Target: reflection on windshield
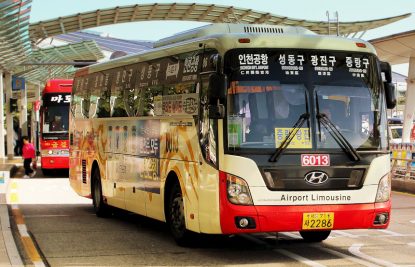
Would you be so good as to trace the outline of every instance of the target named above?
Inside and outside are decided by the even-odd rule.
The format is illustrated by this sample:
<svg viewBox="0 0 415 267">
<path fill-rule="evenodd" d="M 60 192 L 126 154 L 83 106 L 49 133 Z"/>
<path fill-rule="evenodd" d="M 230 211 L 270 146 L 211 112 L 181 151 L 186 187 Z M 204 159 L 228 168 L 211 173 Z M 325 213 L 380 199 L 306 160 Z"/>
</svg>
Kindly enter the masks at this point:
<svg viewBox="0 0 415 267">
<path fill-rule="evenodd" d="M 281 84 L 277 81 L 233 81 L 228 91 L 228 147 L 233 149 L 240 148 L 278 148 L 291 131 L 292 127 L 301 115 L 308 112 L 306 106 L 305 95 L 305 86 L 300 84 Z M 327 86 L 314 86 L 314 104 L 317 110 L 311 114 L 325 114 L 344 138 L 350 143 L 353 148 L 371 148 L 379 146 L 375 130 L 375 119 L 378 115 L 374 107 L 369 89 L 365 87 Z M 319 120 L 315 120 L 317 124 L 315 128 L 317 132 L 316 144 L 317 148 L 332 149 L 339 149 L 339 144 L 328 131 L 327 127 L 322 127 Z M 308 149 L 312 148 L 309 125 L 304 124 L 298 131 L 287 148 Z"/>
<path fill-rule="evenodd" d="M 281 84 L 277 81 L 233 81 L 228 91 L 228 115 L 228 148 L 248 147 L 267 148 L 277 148 L 281 143 L 289 134 L 291 128 L 302 114 L 307 113 L 305 97 L 305 88 L 303 85 Z M 289 148 L 312 148 L 308 125 L 304 125 L 298 131 L 296 135 L 290 143 Z"/>
<path fill-rule="evenodd" d="M 375 57 L 365 53 L 284 49 L 233 49 L 225 55 L 225 71 L 230 81 L 227 98 L 227 145 L 228 149 L 241 151 L 250 149 L 277 148 L 286 137 L 301 114 L 308 113 L 310 118 L 297 132 L 287 148 L 309 150 L 342 149 L 339 140 L 346 140 L 351 146 L 349 150 L 378 150 L 387 146 L 386 133 L 386 113 L 383 93 Z M 340 139 L 334 141 L 332 133 L 317 120 L 317 114 L 324 114 L 333 124 L 331 130 L 336 132 Z"/>
<path fill-rule="evenodd" d="M 43 128 L 42 126 L 43 133 L 64 133 L 68 132 L 69 120 L 68 121 L 69 115 L 69 105 L 60 105 L 58 106 L 49 106 L 45 112 L 43 114 Z"/>
<path fill-rule="evenodd" d="M 335 127 L 349 142 L 355 148 L 360 148 L 378 146 L 372 142 L 375 134 L 373 125 L 374 123 L 375 113 L 373 109 L 373 105 L 370 92 L 368 88 L 364 87 L 330 86 L 315 86 L 315 93 L 318 112 L 324 115 L 331 121 Z M 320 130 L 317 146 L 323 148 L 338 148 L 338 143 L 334 140 L 332 135 L 328 133 L 326 128 L 319 125 L 316 128 Z"/>
</svg>

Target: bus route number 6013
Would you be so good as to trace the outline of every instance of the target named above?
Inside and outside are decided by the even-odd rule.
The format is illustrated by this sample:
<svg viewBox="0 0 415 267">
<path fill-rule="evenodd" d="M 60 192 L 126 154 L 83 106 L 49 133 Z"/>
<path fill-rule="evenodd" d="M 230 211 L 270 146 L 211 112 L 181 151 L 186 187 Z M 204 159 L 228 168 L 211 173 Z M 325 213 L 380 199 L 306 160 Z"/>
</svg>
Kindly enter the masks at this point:
<svg viewBox="0 0 415 267">
<path fill-rule="evenodd" d="M 301 157 L 301 166 L 330 166 L 330 158 L 329 154 L 302 154 Z"/>
</svg>

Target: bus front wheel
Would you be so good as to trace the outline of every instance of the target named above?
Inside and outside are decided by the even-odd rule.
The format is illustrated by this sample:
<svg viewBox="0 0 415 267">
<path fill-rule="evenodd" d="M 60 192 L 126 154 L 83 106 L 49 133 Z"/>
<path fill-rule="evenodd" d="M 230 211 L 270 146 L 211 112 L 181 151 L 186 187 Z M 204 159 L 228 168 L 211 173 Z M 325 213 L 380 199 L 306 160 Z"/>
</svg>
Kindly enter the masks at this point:
<svg viewBox="0 0 415 267">
<path fill-rule="evenodd" d="M 300 231 L 300 234 L 305 241 L 310 242 L 320 242 L 326 239 L 327 239 L 331 232 L 330 230 L 328 231 Z"/>
<path fill-rule="evenodd" d="M 95 169 L 93 174 L 92 181 L 93 188 L 92 189 L 92 194 L 93 204 L 95 212 L 98 217 L 105 217 L 109 215 L 110 211 L 109 206 L 104 202 L 102 193 L 102 189 L 100 173 L 99 168 Z"/>
<path fill-rule="evenodd" d="M 186 246 L 190 245 L 191 239 L 191 233 L 186 228 L 184 207 L 183 200 L 183 196 L 181 190 L 180 185 L 177 181 L 172 187 L 170 193 L 168 205 L 167 220 L 169 227 L 174 239 L 178 245 L 182 246 Z"/>
</svg>

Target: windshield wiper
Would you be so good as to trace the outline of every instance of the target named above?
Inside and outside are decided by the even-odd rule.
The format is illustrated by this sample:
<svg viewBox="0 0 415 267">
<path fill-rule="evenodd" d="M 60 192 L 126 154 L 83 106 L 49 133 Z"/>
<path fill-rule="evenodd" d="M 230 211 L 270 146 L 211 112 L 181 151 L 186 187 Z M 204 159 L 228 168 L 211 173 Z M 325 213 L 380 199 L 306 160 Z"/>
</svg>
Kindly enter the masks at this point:
<svg viewBox="0 0 415 267">
<path fill-rule="evenodd" d="M 285 138 L 281 144 L 269 159 L 269 162 L 276 162 L 281 154 L 288 146 L 298 131 L 304 123 L 304 122 L 308 120 L 310 116 L 309 113 L 305 113 L 301 115 L 297 121 L 293 126 L 292 128 L 293 128 L 290 132 Z"/>
<path fill-rule="evenodd" d="M 355 149 L 347 140 L 341 133 L 337 128 L 335 124 L 328 118 L 326 114 L 322 113 L 318 113 L 317 116 L 318 121 L 322 123 L 323 125 L 328 131 L 333 138 L 339 145 L 342 149 L 349 157 L 351 160 L 356 161 L 360 161 L 361 159 L 360 155 L 358 153 Z"/>
</svg>

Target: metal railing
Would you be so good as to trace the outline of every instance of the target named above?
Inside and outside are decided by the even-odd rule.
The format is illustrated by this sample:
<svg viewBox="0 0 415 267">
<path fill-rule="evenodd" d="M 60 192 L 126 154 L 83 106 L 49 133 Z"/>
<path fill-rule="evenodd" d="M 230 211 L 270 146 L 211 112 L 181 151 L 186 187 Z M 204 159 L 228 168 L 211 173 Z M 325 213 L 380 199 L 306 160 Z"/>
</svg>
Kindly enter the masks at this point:
<svg viewBox="0 0 415 267">
<path fill-rule="evenodd" d="M 391 145 L 391 167 L 392 179 L 402 179 L 406 181 L 410 181 L 415 183 L 415 144 L 409 143 L 404 143 L 402 144 L 395 144 Z"/>
</svg>

